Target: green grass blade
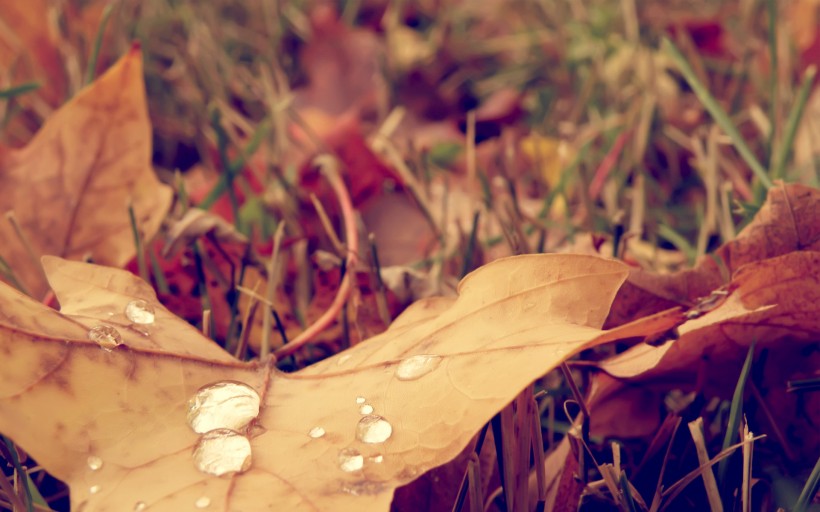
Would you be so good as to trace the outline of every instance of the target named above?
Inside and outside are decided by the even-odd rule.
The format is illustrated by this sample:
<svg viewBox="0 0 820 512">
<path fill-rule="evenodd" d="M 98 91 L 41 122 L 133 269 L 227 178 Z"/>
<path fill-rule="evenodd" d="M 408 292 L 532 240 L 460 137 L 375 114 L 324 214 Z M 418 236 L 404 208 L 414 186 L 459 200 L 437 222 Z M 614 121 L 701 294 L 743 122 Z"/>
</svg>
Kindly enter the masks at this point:
<svg viewBox="0 0 820 512">
<path fill-rule="evenodd" d="M 784 177 L 786 164 L 789 154 L 790 155 L 795 136 L 804 112 L 806 103 L 812 88 L 817 71 L 817 67 L 811 64 L 806 70 L 797 96 L 795 102 L 790 111 L 787 121 L 783 139 L 778 148 L 771 171 L 773 179 L 779 179 Z"/>
<path fill-rule="evenodd" d="M 7 437 L 0 435 L 0 437 L 5 445 L 12 459 L 10 462 L 20 476 L 24 476 L 26 480 L 25 492 L 26 498 L 24 505 L 25 505 L 27 512 L 33 512 L 33 505 L 32 507 L 33 498 L 29 481 L 28 472 L 24 470 L 17 456 L 17 451 L 12 441 Z M 5 474 L 1 476 L 5 479 Z"/>
<path fill-rule="evenodd" d="M 29 82 L 14 86 L 7 89 L 0 90 L 0 99 L 11 99 L 17 96 L 22 95 L 35 90 L 39 88 L 41 84 L 34 82 Z"/>
<path fill-rule="evenodd" d="M 774 146 L 774 142 L 777 135 L 777 114 L 779 109 L 778 96 L 778 71 L 779 67 L 777 45 L 777 0 L 767 0 L 768 30 L 768 35 L 769 55 L 771 64 L 770 83 L 770 106 L 769 119 L 771 127 L 767 142 L 767 151 L 771 152 Z"/>
<path fill-rule="evenodd" d="M 806 512 L 808 509 L 820 485 L 820 458 L 819 458 L 812 471 L 809 478 L 791 512 Z"/>
<path fill-rule="evenodd" d="M 89 59 L 88 66 L 86 71 L 85 84 L 91 83 L 95 77 L 96 68 L 105 28 L 113 10 L 113 3 L 109 3 L 104 8 L 102 12 L 101 19 L 95 39 L 91 55 Z"/>
<path fill-rule="evenodd" d="M 621 471 L 619 482 L 624 499 L 624 508 L 630 512 L 639 512 L 639 510 L 632 495 L 632 492 L 625 472 Z"/>
<path fill-rule="evenodd" d="M 254 133 L 247 145 L 238 157 L 228 165 L 217 183 L 202 202 L 197 206 L 206 210 L 210 208 L 228 188 L 236 174 L 240 172 L 245 163 L 250 156 L 254 154 L 265 138 L 270 131 L 271 126 L 267 119 L 262 121 Z"/>
<path fill-rule="evenodd" d="M 755 343 L 753 343 L 749 349 L 737 382 L 731 403 L 729 419 L 722 446 L 722 450 L 725 450 L 732 445 L 738 434 L 738 430 L 743 413 L 743 397 L 746 382 L 751 369 L 754 353 Z M 724 485 L 728 466 L 729 458 L 720 461 L 717 470 L 717 476 L 719 487 L 722 489 Z"/>
<path fill-rule="evenodd" d="M 757 159 L 736 128 L 725 111 L 707 89 L 705 85 L 700 82 L 692 68 L 678 48 L 668 38 L 663 37 L 662 48 L 672 59 L 696 95 L 721 129 L 730 137 L 737 151 L 764 187 L 768 188 L 772 187 L 772 182 L 761 163 Z"/>
</svg>

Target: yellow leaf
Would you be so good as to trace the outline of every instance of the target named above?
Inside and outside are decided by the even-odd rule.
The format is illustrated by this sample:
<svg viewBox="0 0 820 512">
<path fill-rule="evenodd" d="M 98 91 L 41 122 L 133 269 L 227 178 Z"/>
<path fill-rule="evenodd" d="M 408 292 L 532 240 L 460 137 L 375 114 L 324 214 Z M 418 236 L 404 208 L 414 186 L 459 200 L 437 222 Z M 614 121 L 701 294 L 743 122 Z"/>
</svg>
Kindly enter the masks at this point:
<svg viewBox="0 0 820 512">
<path fill-rule="evenodd" d="M 24 149 L 0 151 L 0 190 L 6 191 L 0 199 L 0 212 L 13 211 L 36 255 L 56 255 L 71 259 L 81 259 L 90 255 L 95 262 L 120 267 L 136 254 L 127 206 L 133 204 L 136 220 L 144 238 L 151 238 L 157 231 L 170 205 L 172 190 L 158 181 L 151 166 L 151 129 L 148 117 L 143 79 L 141 51 L 135 47 L 94 83 L 82 91 L 53 115 Z M 41 272 L 8 222 L 3 218 L 0 224 L 0 254 L 12 267 L 17 277 L 36 296 L 42 296 L 48 289 Z"/>
<path fill-rule="evenodd" d="M 607 341 L 669 329 L 668 322 L 628 325 L 613 331 L 600 331 L 615 293 L 628 274 L 624 264 L 589 256 L 533 255 L 501 259 L 465 277 L 456 300 L 433 299 L 416 303 L 384 333 L 293 375 L 281 373 L 270 364 L 237 362 L 157 303 L 149 286 L 127 272 L 49 257 L 43 262 L 63 310 L 55 312 L 5 286 L 0 286 L 0 347 L 5 361 L 0 367 L 0 430 L 33 455 L 49 472 L 69 483 L 73 510 L 133 510 L 141 502 L 154 511 L 188 510 L 207 502 L 210 510 L 388 510 L 395 489 L 457 456 L 477 430 L 536 378 L 579 350 Z M 188 426 L 189 402 L 201 388 L 227 382 L 222 391 L 243 383 L 261 397 L 258 416 L 245 426 L 232 423 L 234 447 L 217 450 L 216 455 L 234 454 L 237 472 L 219 478 L 199 470 L 194 460 L 198 443 L 224 441 L 221 431 L 203 436 Z M 87 336 L 102 323 L 121 344 L 106 351 Z M 153 311 L 153 323 L 140 323 L 124 312 L 134 300 Z M 246 402 L 253 392 L 242 386 L 241 409 L 254 417 L 257 411 Z M 250 447 L 250 461 L 239 450 Z"/>
</svg>

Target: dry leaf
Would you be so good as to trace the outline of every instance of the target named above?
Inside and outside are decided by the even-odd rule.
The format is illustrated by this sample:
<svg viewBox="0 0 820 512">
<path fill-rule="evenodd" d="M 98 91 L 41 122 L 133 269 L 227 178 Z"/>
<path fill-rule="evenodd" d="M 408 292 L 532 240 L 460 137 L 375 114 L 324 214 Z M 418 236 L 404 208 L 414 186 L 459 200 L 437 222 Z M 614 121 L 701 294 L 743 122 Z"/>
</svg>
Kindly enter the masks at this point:
<svg viewBox="0 0 820 512">
<path fill-rule="evenodd" d="M 677 305 L 691 306 L 699 298 L 705 297 L 723 285 L 728 277 L 743 265 L 800 250 L 820 250 L 820 190 L 801 184 L 780 184 L 770 189 L 766 202 L 750 224 L 739 233 L 736 239 L 722 246 L 712 255 L 702 258 L 695 268 L 667 275 L 662 275 L 640 270 L 633 270 L 626 285 L 620 290 L 606 325 L 613 326 Z"/>
<path fill-rule="evenodd" d="M 172 190 L 158 181 L 151 167 L 151 136 L 143 80 L 141 53 L 137 45 L 132 50 L 99 79 L 81 92 L 51 117 L 27 146 L 19 150 L 0 150 L 0 189 L 8 191 L 0 201 L 0 213 L 12 210 L 37 255 L 58 255 L 72 260 L 90 256 L 95 262 L 120 267 L 135 255 L 135 246 L 126 204 L 132 203 L 142 236 L 147 239 L 156 233 L 170 205 Z M 36 296 L 42 296 L 48 288 L 39 269 L 6 219 L 0 220 L 0 254 L 12 267 L 18 279 Z"/>
<path fill-rule="evenodd" d="M 164 257 L 176 255 L 180 249 L 189 245 L 198 238 L 209 234 L 214 236 L 217 241 L 230 243 L 247 244 L 248 240 L 246 236 L 236 230 L 236 228 L 221 217 L 197 208 L 191 208 L 184 214 L 183 218 L 173 223 L 168 229 L 168 240 L 162 252 Z"/>
<path fill-rule="evenodd" d="M 611 331 L 599 330 L 618 287 L 628 275 L 623 264 L 587 256 L 535 255 L 502 259 L 465 277 L 457 300 L 428 300 L 408 309 L 387 332 L 307 369 L 286 376 L 267 364 L 236 362 L 158 304 L 149 287 L 128 272 L 48 257 L 43 262 L 64 313 L 57 313 L 5 286 L 0 286 L 0 346 L 5 362 L 0 368 L 0 430 L 32 454 L 50 473 L 70 484 L 73 509 L 89 511 L 132 510 L 142 502 L 152 510 L 191 509 L 195 503 L 210 503 L 210 510 L 388 510 L 395 488 L 456 457 L 482 425 L 532 381 L 570 355 L 600 342 L 667 329 L 670 325 L 634 324 Z M 187 424 L 188 402 L 200 388 L 224 381 L 241 382 L 261 395 L 260 415 L 247 426 L 233 426 L 248 438 L 253 460 L 247 472 L 221 478 L 199 472 L 191 455 L 200 438 Z M 107 352 L 87 336 L 102 322 L 117 330 L 124 343 Z M 123 312 L 134 299 L 154 311 L 154 323 L 137 324 L 147 315 L 126 319 Z M 393 428 L 359 410 L 367 404 Z M 377 429 L 369 439 L 367 424 L 375 421 Z"/>
</svg>

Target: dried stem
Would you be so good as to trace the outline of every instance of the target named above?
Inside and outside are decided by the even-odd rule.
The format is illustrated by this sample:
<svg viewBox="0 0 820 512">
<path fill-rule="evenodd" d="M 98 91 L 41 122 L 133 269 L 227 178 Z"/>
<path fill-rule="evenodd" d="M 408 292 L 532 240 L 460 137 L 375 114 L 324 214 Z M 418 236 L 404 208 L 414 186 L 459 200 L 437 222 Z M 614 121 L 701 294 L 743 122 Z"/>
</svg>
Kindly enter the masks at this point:
<svg viewBox="0 0 820 512">
<path fill-rule="evenodd" d="M 345 228 L 345 240 L 347 247 L 346 272 L 332 304 L 324 314 L 290 343 L 280 348 L 274 352 L 274 356 L 278 359 L 288 356 L 312 340 L 338 317 L 339 313 L 349 297 L 352 287 L 352 276 L 355 272 L 358 250 L 358 239 L 353 206 L 348 192 L 337 170 L 337 162 L 327 155 L 321 155 L 314 160 L 321 168 L 325 177 L 330 184 L 339 201 Z"/>
</svg>

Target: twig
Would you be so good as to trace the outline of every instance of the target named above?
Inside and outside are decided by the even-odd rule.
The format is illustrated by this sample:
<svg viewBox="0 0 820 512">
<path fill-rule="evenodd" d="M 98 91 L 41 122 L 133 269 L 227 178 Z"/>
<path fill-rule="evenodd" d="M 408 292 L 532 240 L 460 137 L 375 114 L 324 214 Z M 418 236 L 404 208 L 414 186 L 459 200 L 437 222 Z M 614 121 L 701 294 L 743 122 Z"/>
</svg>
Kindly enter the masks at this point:
<svg viewBox="0 0 820 512">
<path fill-rule="evenodd" d="M 356 229 L 354 210 L 349 194 L 337 170 L 337 163 L 328 155 L 321 155 L 315 159 L 315 163 L 320 166 L 326 179 L 327 179 L 336 195 L 340 205 L 345 227 L 345 241 L 347 245 L 347 251 L 346 272 L 332 304 L 321 317 L 288 344 L 281 347 L 274 352 L 275 359 L 280 359 L 293 353 L 312 340 L 336 318 L 349 297 L 352 286 L 352 275 L 355 275 L 355 266 L 357 261 L 358 245 L 358 237 Z"/>
</svg>

